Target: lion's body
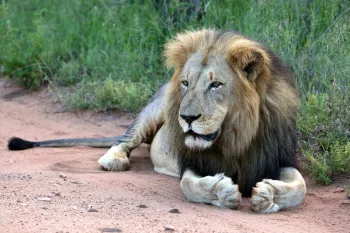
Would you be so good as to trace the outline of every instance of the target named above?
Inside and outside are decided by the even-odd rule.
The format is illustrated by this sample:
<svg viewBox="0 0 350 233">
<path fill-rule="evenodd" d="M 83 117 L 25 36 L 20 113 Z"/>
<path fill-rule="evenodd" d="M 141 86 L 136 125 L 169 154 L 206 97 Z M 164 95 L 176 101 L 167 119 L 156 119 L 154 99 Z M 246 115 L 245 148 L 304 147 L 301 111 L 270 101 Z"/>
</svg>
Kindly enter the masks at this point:
<svg viewBox="0 0 350 233">
<path fill-rule="evenodd" d="M 128 157 L 132 149 L 144 142 L 151 142 L 151 157 L 156 171 L 170 176 L 180 176 L 180 186 L 188 199 L 195 202 L 202 202 L 235 209 L 240 203 L 242 194 L 248 196 L 252 195 L 252 209 L 261 213 L 275 212 L 282 208 L 298 205 L 302 202 L 306 191 L 304 180 L 296 168 L 296 139 L 295 128 L 297 109 L 297 95 L 292 76 L 275 55 L 257 42 L 234 33 L 211 30 L 202 30 L 178 35 L 174 40 L 167 44 L 165 54 L 168 66 L 176 68 L 169 84 L 164 85 L 140 114 L 117 145 L 113 146 L 98 162 L 107 170 L 126 170 L 130 164 Z"/>
<path fill-rule="evenodd" d="M 191 53 L 195 53 L 199 50 L 208 57 L 219 56 L 227 56 L 231 49 L 235 53 L 243 53 L 252 49 L 262 51 L 265 62 L 262 68 L 261 75 L 254 84 L 244 79 L 237 78 L 232 90 L 235 94 L 232 99 L 232 103 L 229 108 L 227 116 L 223 122 L 223 131 L 212 147 L 200 153 L 190 150 L 182 145 L 185 135 L 179 124 L 169 124 L 169 133 L 173 139 L 173 146 L 181 151 L 179 159 L 181 176 L 188 167 L 201 176 L 212 175 L 223 173 L 232 179 L 234 183 L 239 185 L 240 191 L 245 195 L 250 195 L 253 186 L 264 178 L 279 179 L 280 167 L 295 167 L 295 153 L 296 145 L 295 124 L 297 109 L 297 96 L 292 77 L 273 54 L 255 42 L 233 33 L 223 33 L 215 31 L 200 31 L 195 34 L 178 36 L 178 38 L 168 46 L 167 53 L 169 63 L 175 65 L 177 69 L 173 77 L 167 99 L 168 108 L 166 119 L 177 119 L 179 114 L 176 110 L 180 110 L 181 98 L 179 81 L 181 72 Z M 236 70 L 236 77 L 242 71 Z M 239 51 L 234 50 L 239 46 Z M 206 64 L 203 68 L 210 65 Z"/>
</svg>

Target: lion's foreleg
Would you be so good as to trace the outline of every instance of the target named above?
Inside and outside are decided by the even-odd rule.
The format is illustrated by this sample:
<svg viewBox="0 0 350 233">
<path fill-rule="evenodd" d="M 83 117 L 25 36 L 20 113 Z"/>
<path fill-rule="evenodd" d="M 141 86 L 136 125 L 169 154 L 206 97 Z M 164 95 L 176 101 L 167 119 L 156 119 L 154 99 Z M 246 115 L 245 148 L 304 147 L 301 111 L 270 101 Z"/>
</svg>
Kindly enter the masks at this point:
<svg viewBox="0 0 350 233">
<path fill-rule="evenodd" d="M 170 139 L 167 133 L 166 125 L 163 125 L 158 131 L 152 142 L 150 153 L 151 158 L 154 166 L 154 170 L 159 173 L 171 176 L 178 177 L 180 176 L 179 173 L 177 157 L 177 151 L 173 148 L 171 148 L 170 143 L 171 137 Z"/>
<path fill-rule="evenodd" d="M 241 202 L 241 193 L 239 192 L 238 185 L 236 185 L 232 182 L 231 178 L 224 176 L 224 174 L 218 174 L 214 176 L 208 176 L 202 177 L 197 175 L 193 172 L 191 170 L 187 170 L 183 175 L 180 184 L 182 190 L 188 200 L 193 202 L 210 204 L 222 207 L 233 209 L 237 209 Z"/>
<path fill-rule="evenodd" d="M 157 132 L 164 122 L 165 94 L 167 86 L 168 85 L 164 85 L 155 95 L 152 100 L 141 112 L 136 118 L 134 122 L 129 126 L 127 131 L 123 138 L 114 145 L 105 155 L 100 158 L 98 162 L 104 169 L 112 171 L 120 171 L 127 170 L 130 166 L 129 156 L 132 150 L 143 143 L 150 143 Z"/>
<path fill-rule="evenodd" d="M 286 168 L 282 168 L 280 175 L 280 180 L 276 180 L 266 179 L 256 184 L 256 188 L 253 188 L 251 200 L 252 204 L 251 208 L 256 212 L 261 213 L 270 213 L 280 211 L 278 210 L 300 205 L 304 199 L 306 191 L 306 187 L 305 182 L 302 176 L 297 169 L 290 167 Z"/>
</svg>

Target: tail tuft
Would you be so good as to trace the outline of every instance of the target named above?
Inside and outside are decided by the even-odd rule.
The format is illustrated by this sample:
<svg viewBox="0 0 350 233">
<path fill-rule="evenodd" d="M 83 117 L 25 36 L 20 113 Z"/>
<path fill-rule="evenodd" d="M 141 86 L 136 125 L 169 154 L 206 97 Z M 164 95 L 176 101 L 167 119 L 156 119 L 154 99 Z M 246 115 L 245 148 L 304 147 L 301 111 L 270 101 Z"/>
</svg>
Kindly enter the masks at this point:
<svg viewBox="0 0 350 233">
<path fill-rule="evenodd" d="M 27 149 L 35 147 L 34 146 L 34 142 L 27 141 L 20 138 L 14 137 L 10 139 L 8 143 L 8 149 L 11 150 L 23 150 Z"/>
</svg>

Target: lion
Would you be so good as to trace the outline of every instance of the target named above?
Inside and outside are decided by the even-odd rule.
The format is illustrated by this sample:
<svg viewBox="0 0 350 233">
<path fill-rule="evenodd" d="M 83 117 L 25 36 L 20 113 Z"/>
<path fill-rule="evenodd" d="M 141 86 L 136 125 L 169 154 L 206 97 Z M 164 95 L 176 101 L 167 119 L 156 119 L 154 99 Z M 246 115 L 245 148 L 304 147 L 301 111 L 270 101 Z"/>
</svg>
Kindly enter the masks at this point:
<svg viewBox="0 0 350 233">
<path fill-rule="evenodd" d="M 102 168 L 109 171 L 124 171 L 130 167 L 129 155 L 133 149 L 143 143 L 151 143 L 150 156 L 156 172 L 180 178 L 180 186 L 187 199 L 192 202 L 210 204 L 221 207 L 236 209 L 241 205 L 242 196 L 250 197 L 252 210 L 258 213 L 270 213 L 302 204 L 306 191 L 305 181 L 297 168 L 296 151 L 296 122 L 298 99 L 293 76 L 283 63 L 272 51 L 255 41 L 234 32 L 221 31 L 213 29 L 203 29 L 196 31 L 181 33 L 165 45 L 166 66 L 174 69 L 172 79 L 160 89 L 129 127 L 125 135 L 101 139 L 71 139 L 34 142 L 13 138 L 9 141 L 9 149 L 14 150 L 50 146 L 68 146 L 85 145 L 97 147 L 113 146 L 98 161 Z"/>
</svg>

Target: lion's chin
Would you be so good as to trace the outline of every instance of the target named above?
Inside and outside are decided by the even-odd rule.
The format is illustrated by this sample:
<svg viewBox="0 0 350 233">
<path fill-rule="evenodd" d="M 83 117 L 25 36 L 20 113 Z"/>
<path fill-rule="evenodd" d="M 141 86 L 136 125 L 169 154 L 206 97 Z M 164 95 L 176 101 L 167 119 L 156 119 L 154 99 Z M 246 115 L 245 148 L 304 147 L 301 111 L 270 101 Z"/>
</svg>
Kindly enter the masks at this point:
<svg viewBox="0 0 350 233">
<path fill-rule="evenodd" d="M 209 141 L 199 137 L 195 137 L 191 135 L 189 135 L 185 137 L 185 143 L 186 147 L 187 147 L 192 150 L 203 150 L 207 149 L 211 147 L 213 143 L 212 141 Z"/>
</svg>

